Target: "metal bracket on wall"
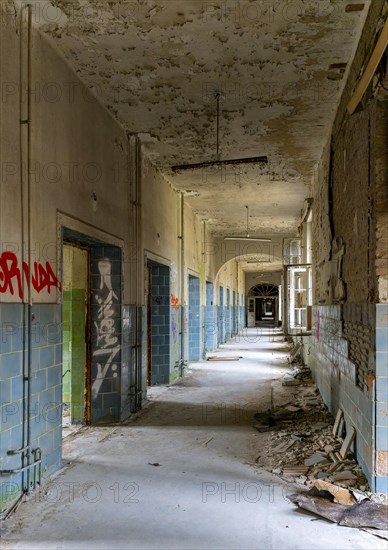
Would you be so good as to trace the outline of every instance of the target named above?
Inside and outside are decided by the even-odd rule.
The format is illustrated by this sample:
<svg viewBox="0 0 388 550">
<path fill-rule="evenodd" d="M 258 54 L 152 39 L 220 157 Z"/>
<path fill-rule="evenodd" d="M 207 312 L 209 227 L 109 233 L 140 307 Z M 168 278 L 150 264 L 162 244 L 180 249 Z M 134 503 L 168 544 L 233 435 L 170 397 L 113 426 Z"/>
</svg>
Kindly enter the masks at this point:
<svg viewBox="0 0 388 550">
<path fill-rule="evenodd" d="M 13 475 L 29 470 L 34 469 L 34 477 L 33 488 L 35 489 L 37 484 L 36 473 L 36 469 L 38 466 L 38 484 L 41 485 L 41 450 L 38 446 L 38 448 L 32 450 L 31 452 L 34 458 L 34 462 L 18 468 L 6 470 L 0 470 L 0 476 L 4 475 L 5 476 Z M 29 449 L 29 446 L 20 449 L 7 451 L 7 455 L 12 456 L 23 453 L 24 451 Z M 29 486 L 25 492 L 29 493 Z"/>
</svg>

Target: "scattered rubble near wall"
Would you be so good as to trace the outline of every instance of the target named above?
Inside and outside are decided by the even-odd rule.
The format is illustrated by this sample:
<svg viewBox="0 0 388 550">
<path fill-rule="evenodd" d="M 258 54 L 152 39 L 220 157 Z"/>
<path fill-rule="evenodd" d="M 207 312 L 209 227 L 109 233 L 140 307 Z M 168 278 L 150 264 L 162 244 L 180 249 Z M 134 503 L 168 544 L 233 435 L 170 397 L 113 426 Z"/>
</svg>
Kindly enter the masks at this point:
<svg viewBox="0 0 388 550">
<path fill-rule="evenodd" d="M 355 428 L 356 434 L 355 455 L 372 487 L 379 491 L 388 491 L 388 431 L 383 411 L 387 410 L 388 345 L 386 336 L 388 313 L 386 285 L 387 277 L 387 234 L 388 174 L 386 158 L 386 143 L 388 119 L 387 94 L 380 88 L 377 76 L 365 95 L 357 111 L 350 117 L 346 107 L 367 58 L 373 48 L 378 33 L 383 5 L 376 2 L 371 8 L 333 127 L 332 134 L 316 172 L 313 188 L 313 252 L 314 286 L 313 328 L 311 337 L 304 337 L 304 357 L 311 370 L 325 403 L 334 415 L 340 406 L 343 411 L 347 429 Z"/>
<path fill-rule="evenodd" d="M 282 386 L 277 379 L 272 389 L 271 409 L 255 414 L 253 427 L 266 438 L 256 459 L 256 464 L 278 476 L 288 484 L 288 499 L 299 507 L 344 526 L 364 529 L 381 538 L 388 538 L 387 521 L 388 507 L 388 495 L 373 492 L 355 456 L 357 434 L 354 427 L 347 428 L 343 411 L 340 407 L 334 418 L 324 403 L 317 387 L 312 378 L 310 369 L 301 363 L 283 377 Z M 294 346 L 296 360 L 303 360 L 301 347 Z"/>
</svg>

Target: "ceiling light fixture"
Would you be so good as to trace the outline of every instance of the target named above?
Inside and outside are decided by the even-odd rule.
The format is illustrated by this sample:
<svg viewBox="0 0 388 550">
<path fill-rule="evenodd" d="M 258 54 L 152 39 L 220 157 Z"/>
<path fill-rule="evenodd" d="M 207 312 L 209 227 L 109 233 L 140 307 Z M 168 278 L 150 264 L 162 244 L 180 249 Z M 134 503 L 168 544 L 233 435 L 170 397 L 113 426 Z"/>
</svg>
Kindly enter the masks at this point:
<svg viewBox="0 0 388 550">
<path fill-rule="evenodd" d="M 219 141 L 220 117 L 220 100 L 221 96 L 220 92 L 215 93 L 216 105 L 216 159 L 211 161 L 207 161 L 199 163 L 176 165 L 172 166 L 171 168 L 173 172 L 179 172 L 183 170 L 189 170 L 198 169 L 216 166 L 247 164 L 259 164 L 263 165 L 268 163 L 268 156 L 262 156 L 225 160 L 221 160 L 220 154 Z"/>
<path fill-rule="evenodd" d="M 252 237 L 250 236 L 249 231 L 249 207 L 245 206 L 247 213 L 247 215 L 246 236 L 226 236 L 225 235 L 224 240 L 248 241 L 255 242 L 271 242 L 271 239 L 266 238 Z"/>
</svg>

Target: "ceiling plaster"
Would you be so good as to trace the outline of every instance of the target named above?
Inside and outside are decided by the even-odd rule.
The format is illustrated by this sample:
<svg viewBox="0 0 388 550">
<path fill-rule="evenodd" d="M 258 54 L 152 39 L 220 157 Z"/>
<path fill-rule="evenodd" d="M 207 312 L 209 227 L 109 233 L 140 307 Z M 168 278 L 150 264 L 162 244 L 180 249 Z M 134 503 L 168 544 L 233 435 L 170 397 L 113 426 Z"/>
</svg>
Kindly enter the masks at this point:
<svg viewBox="0 0 388 550">
<path fill-rule="evenodd" d="M 145 153 L 177 190 L 185 191 L 187 203 L 207 222 L 208 230 L 215 235 L 240 234 L 246 230 L 245 205 L 250 205 L 250 226 L 252 235 L 282 235 L 295 233 L 304 199 L 311 195 L 310 185 L 313 171 L 328 137 L 346 78 L 370 4 L 367 0 L 362 11 L 346 12 L 345 8 L 354 0 L 301 0 L 295 1 L 229 0 L 225 1 L 177 0 L 30 0 L 36 7 L 35 23 L 55 44 L 85 83 L 128 131 L 140 135 Z M 215 160 L 215 91 L 221 92 L 220 149 L 222 159 L 267 155 L 270 163 L 266 167 L 246 166 L 246 173 L 213 169 L 172 173 L 171 165 Z M 345 64 L 343 68 L 330 69 L 331 64 Z"/>
</svg>

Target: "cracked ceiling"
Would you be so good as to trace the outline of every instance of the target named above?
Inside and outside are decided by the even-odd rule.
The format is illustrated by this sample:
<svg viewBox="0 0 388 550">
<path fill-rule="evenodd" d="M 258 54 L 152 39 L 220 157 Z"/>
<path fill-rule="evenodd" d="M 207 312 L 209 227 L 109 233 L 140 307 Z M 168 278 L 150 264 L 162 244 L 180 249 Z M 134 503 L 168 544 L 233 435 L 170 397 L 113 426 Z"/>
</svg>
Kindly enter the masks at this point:
<svg viewBox="0 0 388 550">
<path fill-rule="evenodd" d="M 295 234 L 304 199 L 310 196 L 311 177 L 326 142 L 339 100 L 370 4 L 367 0 L 356 10 L 354 0 L 273 0 L 131 0 L 32 0 L 38 7 L 35 22 L 56 46 L 80 77 L 123 126 L 131 133 L 139 133 L 145 153 L 177 190 L 185 191 L 187 201 L 214 235 L 241 234 L 245 229 L 245 205 L 250 204 L 250 233 L 262 236 Z M 221 93 L 220 152 L 222 159 L 268 155 L 268 166 L 247 165 L 227 170 L 218 168 L 172 173 L 171 165 L 208 161 L 216 158 L 215 92 Z"/>
</svg>

